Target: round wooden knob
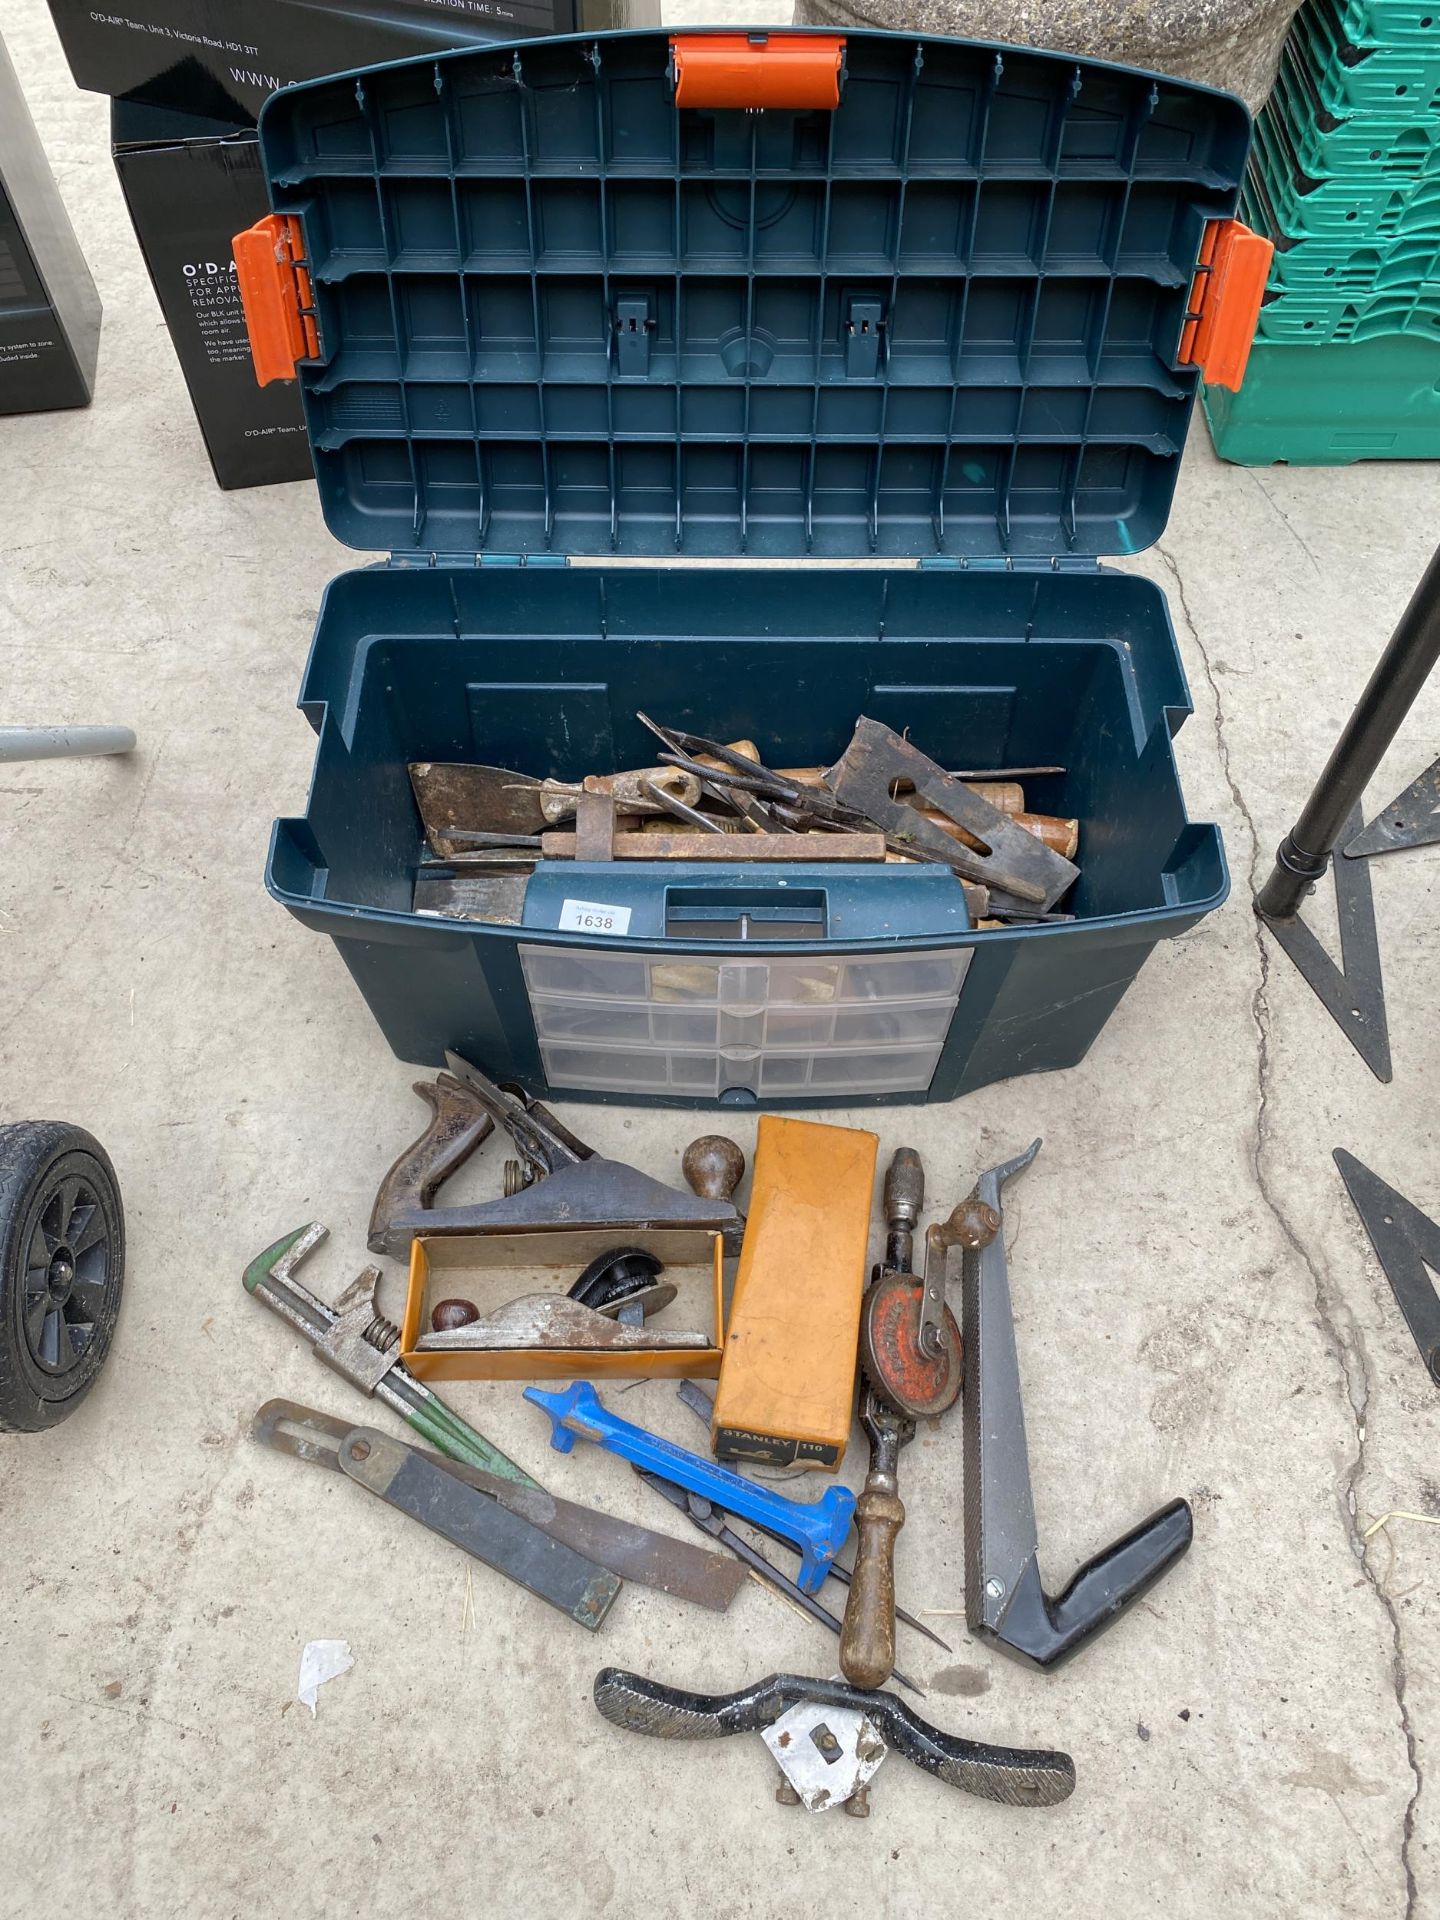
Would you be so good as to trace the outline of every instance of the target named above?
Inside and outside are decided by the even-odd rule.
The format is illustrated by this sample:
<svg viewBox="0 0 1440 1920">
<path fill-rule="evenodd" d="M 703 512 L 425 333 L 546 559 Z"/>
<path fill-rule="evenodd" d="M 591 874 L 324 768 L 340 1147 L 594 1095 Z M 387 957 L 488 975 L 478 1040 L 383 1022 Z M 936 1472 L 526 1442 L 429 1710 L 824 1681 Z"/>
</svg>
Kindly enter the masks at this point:
<svg viewBox="0 0 1440 1920">
<path fill-rule="evenodd" d="M 954 1209 L 944 1229 L 945 1236 L 949 1244 L 972 1250 L 979 1250 L 990 1245 L 1000 1230 L 1000 1217 L 992 1207 L 972 1196 Z"/>
<path fill-rule="evenodd" d="M 707 1135 L 696 1139 L 686 1148 L 682 1160 L 682 1170 L 689 1185 L 698 1196 L 715 1201 L 731 1200 L 744 1175 L 746 1163 L 744 1153 L 734 1141 L 723 1135 Z"/>
<path fill-rule="evenodd" d="M 457 1330 L 473 1323 L 480 1318 L 479 1310 L 473 1302 L 462 1298 L 448 1298 L 437 1303 L 431 1313 L 431 1328 L 436 1333 Z"/>
</svg>

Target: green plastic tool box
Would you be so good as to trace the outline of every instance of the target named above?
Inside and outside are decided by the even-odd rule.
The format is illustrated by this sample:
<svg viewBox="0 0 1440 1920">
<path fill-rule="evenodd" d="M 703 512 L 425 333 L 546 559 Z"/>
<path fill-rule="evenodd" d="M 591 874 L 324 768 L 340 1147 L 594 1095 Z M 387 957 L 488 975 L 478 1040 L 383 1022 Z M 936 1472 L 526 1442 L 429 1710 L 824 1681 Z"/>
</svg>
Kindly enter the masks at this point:
<svg viewBox="0 0 1440 1920">
<path fill-rule="evenodd" d="M 260 124 L 276 215 L 260 235 L 270 266 L 248 294 L 257 357 L 269 373 L 298 369 L 327 523 L 344 540 L 391 557 L 338 578 L 325 595 L 300 700 L 320 739 L 306 813 L 276 822 L 267 884 L 302 924 L 331 936 L 396 1054 L 434 1066 L 451 1046 L 534 1092 L 678 1104 L 820 1105 L 949 1098 L 1007 1076 L 1080 1060 L 1157 942 L 1193 927 L 1228 891 L 1219 830 L 1187 819 L 1170 741 L 1191 708 L 1163 592 L 1098 560 L 1146 547 L 1163 531 L 1200 375 L 1182 356 L 1198 256 L 1235 208 L 1250 132 L 1239 101 L 1189 84 L 1061 56 L 911 35 L 646 33 L 471 50 L 305 85 L 272 98 Z M 752 737 L 772 764 L 830 763 L 869 713 L 950 766 L 1062 765 L 1027 785 L 1033 807 L 1080 816 L 1083 871 L 1064 923 L 978 932 L 949 870 L 931 867 L 543 863 L 529 883 L 521 926 L 434 920 L 411 911 L 422 833 L 406 775 L 409 760 L 469 759 L 566 777 L 651 759 L 640 707 L 667 723 L 721 738 Z"/>
</svg>

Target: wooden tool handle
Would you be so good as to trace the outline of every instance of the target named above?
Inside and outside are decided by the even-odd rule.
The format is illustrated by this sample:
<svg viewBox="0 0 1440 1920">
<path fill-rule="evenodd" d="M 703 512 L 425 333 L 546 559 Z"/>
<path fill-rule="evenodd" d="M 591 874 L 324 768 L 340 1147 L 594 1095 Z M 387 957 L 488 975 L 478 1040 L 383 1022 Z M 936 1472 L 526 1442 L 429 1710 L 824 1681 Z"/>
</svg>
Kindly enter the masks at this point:
<svg viewBox="0 0 1440 1920">
<path fill-rule="evenodd" d="M 894 1553 L 896 1538 L 905 1521 L 905 1507 L 887 1476 L 870 1473 L 854 1512 L 858 1543 L 840 1639 L 840 1663 L 843 1674 L 853 1685 L 869 1690 L 882 1687 L 893 1671 L 896 1639 Z"/>
<path fill-rule="evenodd" d="M 589 775 L 581 783 L 549 779 L 539 782 L 537 795 L 544 820 L 552 825 L 574 815 L 581 795 L 587 793 L 609 795 L 620 808 L 651 815 L 658 810 L 657 804 L 645 791 L 646 783 L 653 783 L 688 805 L 694 806 L 700 798 L 699 782 L 694 775 L 675 767 L 660 766 L 605 775 Z"/>
<path fill-rule="evenodd" d="M 1014 823 L 1051 850 L 1070 860 L 1077 858 L 1079 847 L 1079 819 L 1020 812 L 1008 816 Z M 922 807 L 917 809 L 923 816 L 967 846 L 978 849 L 982 844 L 975 836 L 934 809 Z"/>
<path fill-rule="evenodd" d="M 414 1211 L 428 1207 L 441 1185 L 466 1162 L 493 1130 L 494 1122 L 469 1091 L 443 1072 L 435 1081 L 414 1083 L 413 1090 L 432 1111 L 426 1130 L 399 1155 L 379 1185 L 369 1227 L 368 1244 L 372 1251 L 390 1252 L 389 1235 L 391 1221 Z"/>
<path fill-rule="evenodd" d="M 704 1135 L 691 1142 L 682 1156 L 682 1170 L 689 1186 L 700 1197 L 715 1200 L 731 1200 L 744 1175 L 746 1163 L 744 1154 L 736 1142 L 723 1135 Z"/>
<path fill-rule="evenodd" d="M 966 781 L 965 785 L 976 795 L 1009 817 L 1024 812 L 1024 791 L 1020 783 L 1007 781 Z M 824 786 L 826 769 L 818 767 L 779 768 L 779 777 L 801 787 L 816 788 Z M 899 797 L 913 802 L 914 797 L 912 789 L 901 793 Z"/>
<path fill-rule="evenodd" d="M 789 863 L 884 862 L 887 847 L 883 835 L 854 833 L 756 834 L 716 834 L 681 830 L 673 832 L 650 832 L 615 835 L 612 856 L 618 860 L 652 861 L 662 859 L 698 862 L 785 862 Z M 576 834 L 562 831 L 546 831 L 541 837 L 541 853 L 547 859 L 576 859 Z"/>
</svg>

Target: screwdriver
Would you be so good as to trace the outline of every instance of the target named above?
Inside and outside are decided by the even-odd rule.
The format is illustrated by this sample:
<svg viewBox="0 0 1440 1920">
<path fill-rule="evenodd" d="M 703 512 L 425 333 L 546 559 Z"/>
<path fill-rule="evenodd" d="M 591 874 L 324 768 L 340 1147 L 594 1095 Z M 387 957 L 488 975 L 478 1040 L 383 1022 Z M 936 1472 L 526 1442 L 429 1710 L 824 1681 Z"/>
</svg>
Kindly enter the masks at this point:
<svg viewBox="0 0 1440 1920">
<path fill-rule="evenodd" d="M 704 1497 L 677 1486 L 648 1470 L 634 1467 L 640 1478 L 690 1519 L 693 1524 L 731 1552 L 767 1583 L 839 1637 L 842 1627 L 841 1621 L 769 1561 L 729 1526 L 725 1515 Z M 897 1669 L 892 1669 L 892 1679 L 920 1697 L 925 1697 L 924 1690 Z"/>
</svg>

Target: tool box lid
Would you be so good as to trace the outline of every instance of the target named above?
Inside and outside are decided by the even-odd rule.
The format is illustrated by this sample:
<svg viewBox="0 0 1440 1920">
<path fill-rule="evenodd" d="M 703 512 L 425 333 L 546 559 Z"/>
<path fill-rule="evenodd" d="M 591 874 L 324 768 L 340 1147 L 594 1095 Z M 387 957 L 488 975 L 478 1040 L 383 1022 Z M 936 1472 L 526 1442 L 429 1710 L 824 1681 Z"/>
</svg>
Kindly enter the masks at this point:
<svg viewBox="0 0 1440 1920">
<path fill-rule="evenodd" d="M 1264 284 L 1269 247 L 1232 221 L 1249 145 L 1249 116 L 1239 99 L 1197 85 L 1064 55 L 898 32 L 637 32 L 545 40 L 417 58 L 284 90 L 267 103 L 259 128 L 275 214 L 235 244 L 259 377 L 300 379 L 326 523 L 344 542 L 425 563 L 429 556 L 919 557 L 1032 564 L 1142 549 L 1163 531 L 1199 378 L 1238 383 Z"/>
</svg>

